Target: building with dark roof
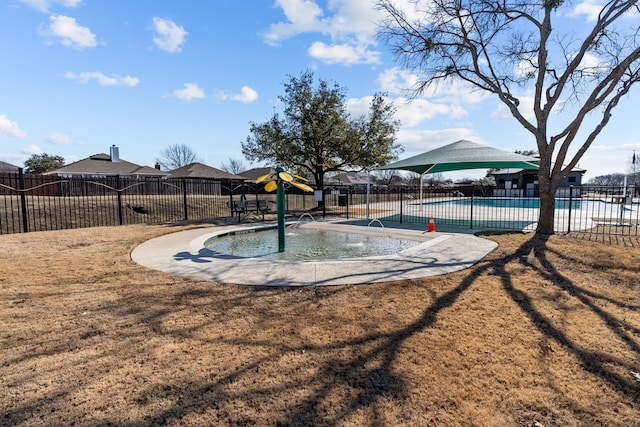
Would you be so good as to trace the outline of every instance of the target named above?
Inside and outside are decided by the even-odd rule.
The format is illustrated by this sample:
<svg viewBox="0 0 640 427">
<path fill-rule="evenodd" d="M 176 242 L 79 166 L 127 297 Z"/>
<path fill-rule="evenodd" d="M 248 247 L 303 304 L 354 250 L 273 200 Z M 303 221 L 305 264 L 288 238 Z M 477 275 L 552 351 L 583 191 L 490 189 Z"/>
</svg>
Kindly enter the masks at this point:
<svg viewBox="0 0 640 427">
<path fill-rule="evenodd" d="M 1 161 L 0 162 L 0 173 L 6 172 L 17 173 L 19 170 L 21 168 L 12 164 Z"/>
<path fill-rule="evenodd" d="M 196 162 L 170 171 L 169 172 L 171 178 L 190 178 L 205 179 L 224 180 L 243 181 L 246 179 L 242 176 L 237 175 L 200 163 Z"/>
<path fill-rule="evenodd" d="M 120 159 L 118 147 L 114 145 L 110 149 L 110 154 L 99 153 L 78 161 L 46 173 L 48 175 L 57 175 L 62 177 L 83 176 L 87 177 L 116 176 L 138 178 L 166 178 L 170 173 L 153 167 L 139 165 Z"/>
<path fill-rule="evenodd" d="M 538 169 L 522 169 L 504 168 L 490 171 L 490 175 L 493 176 L 496 182 L 496 187 L 493 193 L 494 196 L 507 197 L 539 197 L 538 180 Z M 568 175 L 564 177 L 556 193 L 556 197 L 568 197 L 570 187 L 582 187 L 582 178 L 586 170 L 578 168 L 574 168 Z"/>
<path fill-rule="evenodd" d="M 367 173 L 357 172 L 353 171 L 351 172 L 338 172 L 329 177 L 325 178 L 325 186 L 332 187 L 343 187 L 357 189 L 365 189 L 368 183 L 367 178 Z"/>
<path fill-rule="evenodd" d="M 255 182 L 257 178 L 263 175 L 271 174 L 275 172 L 274 168 L 270 167 L 259 167 L 257 168 L 253 168 L 246 171 L 240 173 L 239 175 L 249 182 Z"/>
</svg>

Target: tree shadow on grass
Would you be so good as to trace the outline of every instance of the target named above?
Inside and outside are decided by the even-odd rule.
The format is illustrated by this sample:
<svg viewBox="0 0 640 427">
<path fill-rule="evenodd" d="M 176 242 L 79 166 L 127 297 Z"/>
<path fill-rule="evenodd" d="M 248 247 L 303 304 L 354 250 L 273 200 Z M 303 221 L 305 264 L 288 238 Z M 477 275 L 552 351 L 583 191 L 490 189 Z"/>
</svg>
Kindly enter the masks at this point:
<svg viewBox="0 0 640 427">
<path fill-rule="evenodd" d="M 531 321 L 531 325 L 537 328 L 540 332 L 575 356 L 585 371 L 602 380 L 620 393 L 629 397 L 638 397 L 640 390 L 638 383 L 632 380 L 631 376 L 623 377 L 611 367 L 623 367 L 628 372 L 636 368 L 609 354 L 603 349 L 596 351 L 580 347 L 577 339 L 573 339 L 560 329 L 553 326 L 553 320 L 540 310 L 535 308 L 532 297 L 525 292 L 517 288 L 511 275 L 503 268 L 509 262 L 517 261 L 527 254 L 532 253 L 541 266 L 526 263 L 527 267 L 533 270 L 548 283 L 552 283 L 560 290 L 577 299 L 603 322 L 613 334 L 619 338 L 634 353 L 640 356 L 640 346 L 634 337 L 625 331 L 625 327 L 632 327 L 623 320 L 617 318 L 599 306 L 595 301 L 600 299 L 611 302 L 610 298 L 578 286 L 567 276 L 559 271 L 549 257 L 549 253 L 555 252 L 548 247 L 548 240 L 550 236 L 536 235 L 522 245 L 516 253 L 506 258 L 504 264 L 496 264 L 496 269 L 500 277 L 505 290 Z"/>
<path fill-rule="evenodd" d="M 321 287 L 302 289 L 252 288 L 232 285 L 188 284 L 163 299 L 149 292 L 143 294 L 133 289 L 104 304 L 99 310 L 110 319 L 126 320 L 121 336 L 106 350 L 84 357 L 81 366 L 102 368 L 106 364 L 118 368 L 123 360 L 143 360 L 145 364 L 157 362 L 153 355 L 175 348 L 178 353 L 193 353 L 187 356 L 175 355 L 175 362 L 185 369 L 196 363 L 202 352 L 220 349 L 252 349 L 233 358 L 228 356 L 218 364 L 214 356 L 203 368 L 212 371 L 205 379 L 190 383 L 160 375 L 135 384 L 128 404 L 133 412 L 156 406 L 143 420 L 127 421 L 126 414 L 109 412 L 93 416 L 91 424 L 132 426 L 173 424 L 182 418 L 206 420 L 207 424 L 248 425 L 264 424 L 265 416 L 241 409 L 260 405 L 267 412 L 272 401 L 275 409 L 267 415 L 270 425 L 314 425 L 337 426 L 365 417 L 364 425 L 386 425 L 383 410 L 385 402 L 405 402 L 409 392 L 407 380 L 397 368 L 402 349 L 408 340 L 436 325 L 443 311 L 453 307 L 476 282 L 479 276 L 489 274 L 495 276 L 506 292 L 543 336 L 559 345 L 576 358 L 586 372 L 607 384 L 621 396 L 638 398 L 638 386 L 618 372 L 635 368 L 619 358 L 597 350 L 584 349 L 575 337 L 556 327 L 546 313 L 537 308 L 533 296 L 520 289 L 506 266 L 518 263 L 580 302 L 605 323 L 611 332 L 635 354 L 640 354 L 637 343 L 621 321 L 598 305 L 595 300 L 606 297 L 580 287 L 555 267 L 545 237 L 533 237 L 505 257 L 480 262 L 461 277 L 460 282 L 442 292 L 432 291 L 430 301 L 418 316 L 388 331 L 366 331 L 364 327 L 358 333 L 340 338 L 310 341 L 292 321 L 296 317 L 276 318 L 284 312 L 268 308 L 282 297 L 284 310 L 291 309 L 295 315 L 303 316 L 312 304 L 335 303 L 352 287 Z M 101 379 L 99 372 L 93 384 L 89 380 L 73 385 L 63 385 L 41 393 L 42 398 L 25 402 L 6 411 L 0 419 L 0 424 L 26 422 L 31 414 L 57 405 L 85 390 L 100 385 Z M 89 348 L 108 338 L 111 332 L 96 321 L 96 327 L 102 327 L 99 335 L 88 336 L 76 345 L 76 349 Z M 76 422 L 86 425 L 87 407 L 78 406 Z M 243 324 L 242 311 L 248 311 L 257 320 L 252 324 Z M 259 338 L 252 335 L 251 328 L 261 328 L 270 332 Z M 70 358 L 66 365 L 55 368 L 65 373 L 78 359 Z M 220 323 L 229 329 L 212 334 L 208 332 Z M 522 256 L 532 254 L 539 265 L 523 261 Z M 182 317 L 197 316 L 197 320 L 181 324 Z M 291 340 L 277 340 L 278 335 L 297 335 Z M 418 281 L 397 286 L 424 286 Z M 325 323 L 320 331 L 330 333 L 332 328 Z M 62 345 L 55 352 L 67 352 L 70 348 Z M 43 415 L 56 421 L 54 412 Z M 124 383 L 129 379 L 122 377 L 115 380 Z M 129 332 L 128 324 L 139 327 Z"/>
<path fill-rule="evenodd" d="M 480 271 L 467 275 L 460 284 L 434 299 L 418 319 L 402 328 L 388 333 L 371 333 L 327 344 L 302 343 L 291 346 L 282 346 L 275 342 L 261 342 L 257 340 L 236 338 L 220 341 L 235 346 L 268 346 L 273 350 L 269 356 L 260 358 L 227 375 L 192 392 L 191 396 L 184 400 L 179 412 L 199 412 L 209 405 L 219 406 L 239 398 L 244 401 L 264 400 L 266 396 L 279 396 L 302 388 L 314 391 L 303 399 L 295 399 L 278 420 L 275 413 L 271 425 L 313 425 L 336 426 L 346 422 L 357 413 L 363 411 L 368 412 L 366 425 L 384 425 L 384 414 L 379 413 L 378 405 L 381 400 L 399 401 L 405 399 L 407 390 L 405 380 L 394 368 L 400 349 L 408 339 L 434 325 L 440 312 L 454 305 L 460 296 L 473 285 L 477 276 L 492 267 L 487 263 Z M 353 357 L 346 358 L 339 356 L 323 361 L 316 369 L 313 378 L 309 378 L 310 383 L 301 384 L 292 378 L 279 383 L 262 386 L 257 384 L 250 390 L 239 396 L 230 390 L 229 385 L 243 377 L 256 375 L 262 365 L 274 362 L 288 355 L 334 352 L 341 354 L 345 351 L 353 353 Z M 176 408 L 170 408 L 149 420 L 149 425 L 164 424 L 176 414 Z M 229 421 L 237 425 L 253 425 L 255 420 L 246 415 L 234 414 Z M 330 293 L 339 295 L 341 288 L 315 288 L 315 294 L 321 298 Z M 340 406 L 327 407 L 338 389 L 340 396 Z M 256 288 L 256 294 L 272 290 Z"/>
</svg>

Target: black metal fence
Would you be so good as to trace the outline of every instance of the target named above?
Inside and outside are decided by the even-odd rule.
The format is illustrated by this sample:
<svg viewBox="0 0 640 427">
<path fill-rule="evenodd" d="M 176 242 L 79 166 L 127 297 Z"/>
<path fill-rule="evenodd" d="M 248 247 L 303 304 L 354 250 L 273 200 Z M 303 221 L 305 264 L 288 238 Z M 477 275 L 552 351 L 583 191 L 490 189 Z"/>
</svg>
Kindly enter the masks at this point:
<svg viewBox="0 0 640 427">
<path fill-rule="evenodd" d="M 157 223 L 218 218 L 235 218 L 231 202 L 246 199 L 265 200 L 272 213 L 276 211 L 275 194 L 263 192 L 262 186 L 235 182 L 200 179 L 140 179 L 120 177 L 83 178 L 79 177 L 64 179 L 39 175 L 0 173 L 0 234 L 144 223 Z M 539 210 L 539 199 L 523 197 L 492 197 L 491 192 L 478 188 L 463 192 L 447 189 L 390 189 L 377 187 L 354 189 L 327 189 L 324 194 L 324 205 L 317 194 L 302 193 L 293 188 L 287 188 L 285 208 L 292 218 L 309 211 L 315 217 L 336 216 L 352 219 L 427 226 L 431 218 L 437 226 L 473 229 L 535 230 Z M 570 188 L 556 199 L 555 230 L 562 233 L 573 232 L 639 236 L 640 203 L 636 187 L 583 187 Z M 241 222 L 248 213 L 236 217 Z"/>
<path fill-rule="evenodd" d="M 416 190 L 379 191 L 374 189 L 368 192 L 362 190 L 331 196 L 328 204 L 337 206 L 339 211 L 334 213 L 347 217 L 392 222 L 427 225 L 432 218 L 436 225 L 474 229 L 515 230 L 536 230 L 539 213 L 540 199 L 532 197 L 494 197 L 490 192 L 479 188 L 468 192 L 433 190 L 420 192 Z M 557 197 L 555 201 L 555 231 L 561 233 L 575 232 L 640 236 L 640 200 L 637 188 L 632 186 L 624 187 L 580 186 L 563 189 L 564 197 Z M 331 197 L 337 197 L 337 202 L 331 202 Z"/>
<path fill-rule="evenodd" d="M 213 180 L 173 179 L 139 179 L 114 176 L 95 178 L 76 177 L 65 179 L 40 175 L 23 174 L 21 172 L 0 174 L 0 234 L 140 223 L 154 223 L 192 219 L 202 219 L 227 215 L 226 200 L 230 197 L 223 195 L 222 182 Z"/>
</svg>

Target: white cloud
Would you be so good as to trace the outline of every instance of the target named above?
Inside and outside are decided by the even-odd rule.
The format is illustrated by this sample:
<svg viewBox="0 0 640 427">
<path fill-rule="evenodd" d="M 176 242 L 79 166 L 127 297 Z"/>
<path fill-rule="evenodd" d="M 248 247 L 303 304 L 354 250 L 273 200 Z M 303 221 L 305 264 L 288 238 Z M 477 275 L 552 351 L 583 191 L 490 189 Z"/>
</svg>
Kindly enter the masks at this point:
<svg viewBox="0 0 640 427">
<path fill-rule="evenodd" d="M 66 72 L 64 77 L 70 80 L 76 80 L 83 84 L 87 83 L 91 80 L 96 80 L 100 86 L 127 86 L 131 87 L 135 86 L 139 83 L 139 79 L 131 76 L 123 76 L 115 75 L 107 76 L 100 72 L 82 72 L 78 74 L 71 72 Z"/>
<path fill-rule="evenodd" d="M 533 108 L 534 102 L 534 97 L 530 96 L 518 96 L 519 103 L 518 108 L 519 112 L 525 119 L 529 120 L 533 120 L 535 116 Z M 498 120 L 513 119 L 513 115 L 506 105 L 501 102 L 498 107 L 495 111 L 490 114 L 490 118 L 493 120 Z"/>
<path fill-rule="evenodd" d="M 171 20 L 154 17 L 153 22 L 154 29 L 156 33 L 153 38 L 154 43 L 161 49 L 168 52 L 173 53 L 181 52 L 184 43 L 188 32 L 183 27 L 176 24 Z"/>
<path fill-rule="evenodd" d="M 250 103 L 258 99 L 258 93 L 253 89 L 247 86 L 243 86 L 239 94 L 232 95 L 223 91 L 217 91 L 216 98 L 221 101 L 232 100 L 244 103 Z"/>
<path fill-rule="evenodd" d="M 287 21 L 272 24 L 263 35 L 264 41 L 270 45 L 277 46 L 284 40 L 303 34 L 317 33 L 330 38 L 330 42 L 316 41 L 309 47 L 308 52 L 312 57 L 326 63 L 333 64 L 375 63 L 379 62 L 380 53 L 369 48 L 375 44 L 376 23 L 379 15 L 372 2 L 357 0 L 351 0 L 329 1 L 325 11 L 313 0 L 276 0 L 276 7 L 281 8 Z"/>
<path fill-rule="evenodd" d="M 435 83 L 426 88 L 420 98 L 428 99 L 433 102 L 458 105 L 475 104 L 487 99 L 490 95 L 483 91 L 475 90 L 467 84 L 458 80 L 451 80 L 451 81 Z M 418 87 L 420 83 L 420 77 L 413 73 L 401 69 L 397 67 L 385 70 L 379 75 L 378 79 L 381 89 L 385 92 L 393 94 L 402 94 L 413 93 Z"/>
<path fill-rule="evenodd" d="M 339 63 L 347 65 L 366 63 L 378 63 L 380 59 L 380 52 L 368 50 L 364 47 L 359 47 L 347 44 L 336 44 L 329 46 L 322 42 L 314 42 L 308 50 L 310 56 L 324 63 L 331 64 L 335 64 Z"/>
<path fill-rule="evenodd" d="M 570 11 L 568 15 L 574 17 L 585 16 L 588 23 L 596 20 L 603 7 L 601 0 L 586 0 L 579 3 Z"/>
<path fill-rule="evenodd" d="M 533 64 L 537 64 L 536 58 L 532 58 L 531 61 L 525 60 L 521 61 L 515 65 L 514 69 L 514 73 L 516 76 L 523 77 L 529 76 L 537 72 L 537 67 Z"/>
<path fill-rule="evenodd" d="M 39 11 L 44 13 L 48 13 L 51 7 L 55 5 L 60 5 L 64 7 L 70 8 L 74 8 L 79 6 L 82 2 L 82 0 L 19 0 L 23 3 Z"/>
<path fill-rule="evenodd" d="M 603 143 L 591 146 L 579 162 L 578 167 L 586 169 L 585 180 L 598 176 L 614 173 L 627 173 L 631 172 L 631 158 L 634 151 L 640 151 L 640 142 L 634 143 L 617 144 L 614 140 L 605 140 Z"/>
<path fill-rule="evenodd" d="M 83 158 L 79 156 L 74 154 L 69 154 L 71 155 L 65 155 L 64 158 L 66 164 L 70 164 L 78 161 L 82 159 Z"/>
<path fill-rule="evenodd" d="M 394 101 L 397 108 L 396 117 L 401 122 L 402 126 L 413 127 L 426 120 L 432 119 L 437 116 L 445 116 L 449 118 L 458 119 L 467 115 L 466 110 L 459 106 L 440 103 L 432 103 L 425 99 L 419 99 L 411 100 L 399 98 Z"/>
<path fill-rule="evenodd" d="M 200 88 L 199 88 L 197 84 L 193 83 L 184 83 L 184 89 L 174 91 L 173 96 L 178 99 L 188 101 L 195 99 L 202 99 L 206 98 L 204 91 Z"/>
<path fill-rule="evenodd" d="M 590 53 L 586 53 L 582 59 L 580 66 L 583 74 L 590 76 L 596 76 L 607 72 L 611 68 L 609 64 L 603 62 L 596 56 Z"/>
<path fill-rule="evenodd" d="M 5 134 L 9 136 L 21 139 L 27 136 L 26 132 L 21 130 L 16 122 L 12 121 L 5 115 L 0 115 L 0 132 Z"/>
<path fill-rule="evenodd" d="M 516 97 L 519 101 L 518 109 L 524 118 L 531 121 L 535 119 L 534 106 L 535 99 L 533 95 L 528 95 L 524 94 Z M 492 120 L 513 120 L 513 115 L 506 105 L 500 102 L 496 110 L 489 115 Z M 562 113 L 562 104 L 554 106 L 551 113 L 557 114 Z"/>
<path fill-rule="evenodd" d="M 385 70 L 378 76 L 378 81 L 382 90 L 388 93 L 397 94 L 405 93 L 405 92 L 413 90 L 417 85 L 419 81 L 418 76 L 406 70 L 401 69 L 397 67 L 393 67 L 393 68 Z"/>
<path fill-rule="evenodd" d="M 328 35 L 335 41 L 349 37 L 361 42 L 366 41 L 372 41 L 377 29 L 377 23 L 382 15 L 375 7 L 374 2 L 358 0 L 344 0 L 324 2 L 327 6 L 324 11 L 315 0 L 276 0 L 275 5 L 282 9 L 287 21 L 272 24 L 264 35 L 265 43 L 276 45 L 283 40 L 305 33 L 319 33 Z"/>
<path fill-rule="evenodd" d="M 477 104 L 492 97 L 492 95 L 485 91 L 476 88 L 466 83 L 459 80 L 452 80 L 454 81 L 441 82 L 433 85 L 427 88 L 422 95 L 424 98 L 437 98 L 438 102 L 455 104 L 468 105 Z"/>
<path fill-rule="evenodd" d="M 21 163 L 22 164 L 30 157 L 22 154 L 12 153 L 0 152 L 0 159 L 3 161 L 16 166 L 21 167 Z"/>
<path fill-rule="evenodd" d="M 426 120 L 432 119 L 437 116 L 445 116 L 449 118 L 457 119 L 467 115 L 466 110 L 460 106 L 437 103 L 432 103 L 425 99 L 419 99 L 411 100 L 399 97 L 391 100 L 396 108 L 395 118 L 400 121 L 402 127 L 412 127 L 417 125 Z M 356 116 L 367 115 L 370 111 L 370 107 L 373 97 L 364 97 L 362 98 L 354 98 L 347 100 L 346 105 L 347 110 L 352 114 Z"/>
<path fill-rule="evenodd" d="M 60 38 L 60 43 L 65 46 L 74 48 L 80 50 L 95 47 L 97 44 L 95 36 L 88 27 L 84 27 L 77 24 L 74 18 L 61 15 L 52 15 L 49 19 L 49 27 L 41 30 L 41 34 Z"/>
<path fill-rule="evenodd" d="M 288 22 L 281 22 L 271 25 L 264 36 L 266 42 L 272 45 L 276 45 L 282 40 L 287 39 L 302 33 L 313 32 L 325 32 L 328 28 L 328 23 L 323 20 L 323 11 L 314 1 L 308 0 L 276 0 L 275 4 L 283 10 Z"/>
<path fill-rule="evenodd" d="M 37 154 L 41 154 L 44 152 L 36 145 L 33 144 L 28 146 L 21 149 L 21 153 L 29 155 Z"/>
<path fill-rule="evenodd" d="M 411 130 L 401 129 L 397 134 L 397 142 L 405 147 L 405 152 L 403 158 L 409 157 L 416 154 L 431 150 L 452 142 L 464 139 L 471 140 L 478 143 L 485 143 L 469 128 L 449 128 L 440 130 Z"/>
<path fill-rule="evenodd" d="M 254 90 L 251 88 L 247 86 L 243 86 L 241 89 L 241 93 L 233 96 L 232 95 L 231 99 L 244 103 L 250 103 L 254 101 L 258 98 L 258 93 Z"/>
<path fill-rule="evenodd" d="M 48 133 L 45 139 L 48 142 L 57 145 L 83 144 L 83 142 L 74 140 L 68 135 L 53 131 Z"/>
</svg>

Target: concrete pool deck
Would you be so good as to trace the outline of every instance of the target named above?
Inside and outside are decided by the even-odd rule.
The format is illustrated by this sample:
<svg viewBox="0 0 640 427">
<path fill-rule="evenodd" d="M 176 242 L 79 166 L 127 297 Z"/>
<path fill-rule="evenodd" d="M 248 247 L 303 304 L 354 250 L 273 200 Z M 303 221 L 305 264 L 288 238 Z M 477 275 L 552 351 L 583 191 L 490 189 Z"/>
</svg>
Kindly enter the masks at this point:
<svg viewBox="0 0 640 427">
<path fill-rule="evenodd" d="M 217 254 L 204 247 L 205 241 L 217 235 L 258 228 L 273 227 L 275 223 L 267 223 L 199 228 L 164 235 L 145 242 L 134 249 L 131 254 L 132 260 L 145 267 L 178 276 L 200 281 L 207 281 L 256 286 L 296 286 L 361 284 L 413 279 L 450 273 L 470 267 L 496 248 L 496 243 L 467 233 L 438 231 L 428 233 L 415 229 L 370 227 L 333 222 L 320 221 L 316 222 L 307 221 L 300 223 L 301 227 L 319 227 L 326 230 L 410 239 L 420 241 L 418 245 L 399 253 L 381 256 L 332 260 L 304 261 L 291 261 L 255 258 L 242 258 Z"/>
</svg>

